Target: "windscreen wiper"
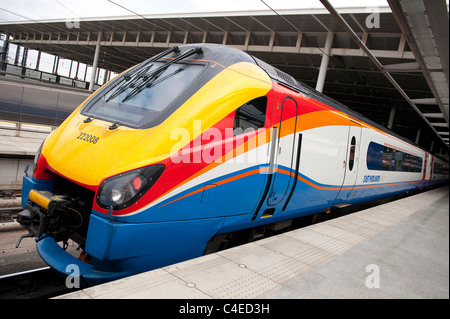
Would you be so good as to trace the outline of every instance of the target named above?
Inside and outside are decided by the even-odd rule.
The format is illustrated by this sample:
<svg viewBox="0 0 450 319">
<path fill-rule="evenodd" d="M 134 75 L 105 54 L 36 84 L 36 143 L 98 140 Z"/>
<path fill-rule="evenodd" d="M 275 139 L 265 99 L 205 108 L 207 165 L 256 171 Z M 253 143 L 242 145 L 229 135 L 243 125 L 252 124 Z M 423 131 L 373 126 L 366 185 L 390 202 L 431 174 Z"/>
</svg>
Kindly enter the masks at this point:
<svg viewBox="0 0 450 319">
<path fill-rule="evenodd" d="M 156 79 L 156 78 L 152 81 L 148 83 L 145 86 L 145 88 L 148 88 L 166 80 L 167 78 L 171 77 L 176 74 L 180 73 L 180 72 L 185 70 L 180 68 L 179 68 L 173 72 L 161 78 Z M 129 99 L 136 95 L 137 93 L 134 95 L 132 96 L 128 95 L 121 101 L 124 102 Z"/>
<path fill-rule="evenodd" d="M 123 80 L 124 79 L 125 81 L 116 89 L 112 93 L 104 102 L 108 102 L 118 96 L 126 90 L 129 86 L 133 84 L 134 81 L 138 79 L 152 68 L 153 64 L 150 64 L 150 65 L 133 74 L 124 76 Z"/>
<path fill-rule="evenodd" d="M 113 99 L 118 96 L 126 90 L 129 86 L 133 84 L 133 82 L 139 79 L 149 71 L 153 65 L 151 62 L 154 62 L 167 55 L 173 52 L 178 53 L 180 52 L 178 45 L 168 49 L 149 59 L 142 65 L 140 70 L 135 72 L 131 74 L 125 74 L 123 77 L 124 82 L 117 88 L 112 93 L 106 100 L 105 103 Z M 150 65 L 147 64 L 151 63 Z"/>
<path fill-rule="evenodd" d="M 122 101 L 123 102 L 133 97 L 139 93 L 145 88 L 151 86 L 153 81 L 154 81 L 170 66 L 190 56 L 198 53 L 202 53 L 202 49 L 199 47 L 190 49 L 185 52 L 172 60 L 168 62 L 156 69 L 150 74 L 146 76 L 142 83 L 135 87 Z"/>
</svg>

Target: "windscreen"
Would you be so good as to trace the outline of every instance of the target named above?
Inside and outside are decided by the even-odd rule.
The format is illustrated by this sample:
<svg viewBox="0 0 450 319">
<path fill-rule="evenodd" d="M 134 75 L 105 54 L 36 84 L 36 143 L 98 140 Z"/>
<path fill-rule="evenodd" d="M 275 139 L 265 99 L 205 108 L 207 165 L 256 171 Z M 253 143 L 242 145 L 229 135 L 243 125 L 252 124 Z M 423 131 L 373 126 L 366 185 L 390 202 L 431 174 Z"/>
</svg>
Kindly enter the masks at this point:
<svg viewBox="0 0 450 319">
<path fill-rule="evenodd" d="M 98 93 L 102 96 L 95 99 L 83 109 L 81 114 L 135 128 L 148 125 L 155 121 L 171 106 L 175 99 L 179 96 L 189 87 L 204 68 L 204 65 L 181 63 L 173 63 L 154 62 L 148 65 L 138 66 L 126 73 L 119 79 L 113 82 L 110 89 L 105 88 Z"/>
</svg>

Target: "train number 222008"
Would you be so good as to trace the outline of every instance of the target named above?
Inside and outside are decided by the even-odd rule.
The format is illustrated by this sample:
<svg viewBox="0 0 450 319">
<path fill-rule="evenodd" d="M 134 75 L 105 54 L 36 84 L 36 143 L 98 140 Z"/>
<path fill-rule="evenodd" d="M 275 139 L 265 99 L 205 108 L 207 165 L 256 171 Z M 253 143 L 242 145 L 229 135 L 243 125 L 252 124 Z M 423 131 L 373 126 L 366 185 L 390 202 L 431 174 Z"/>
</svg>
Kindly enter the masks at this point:
<svg viewBox="0 0 450 319">
<path fill-rule="evenodd" d="M 76 138 L 93 144 L 96 144 L 98 142 L 99 138 L 99 137 L 82 132 L 80 132 L 79 136 Z"/>
</svg>

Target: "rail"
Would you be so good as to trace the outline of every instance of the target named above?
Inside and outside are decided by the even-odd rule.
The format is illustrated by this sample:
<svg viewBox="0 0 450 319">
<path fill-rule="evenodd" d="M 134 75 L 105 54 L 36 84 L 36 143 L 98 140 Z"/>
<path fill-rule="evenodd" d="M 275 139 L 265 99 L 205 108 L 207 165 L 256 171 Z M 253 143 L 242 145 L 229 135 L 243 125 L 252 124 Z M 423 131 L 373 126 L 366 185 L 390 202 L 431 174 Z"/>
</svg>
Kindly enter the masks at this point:
<svg viewBox="0 0 450 319">
<path fill-rule="evenodd" d="M 33 269 L 26 271 L 0 276 L 0 299 L 41 299 L 54 297 L 74 290 L 73 288 L 69 289 L 65 283 L 66 278 L 49 267 L 43 267 L 41 268 Z"/>
</svg>

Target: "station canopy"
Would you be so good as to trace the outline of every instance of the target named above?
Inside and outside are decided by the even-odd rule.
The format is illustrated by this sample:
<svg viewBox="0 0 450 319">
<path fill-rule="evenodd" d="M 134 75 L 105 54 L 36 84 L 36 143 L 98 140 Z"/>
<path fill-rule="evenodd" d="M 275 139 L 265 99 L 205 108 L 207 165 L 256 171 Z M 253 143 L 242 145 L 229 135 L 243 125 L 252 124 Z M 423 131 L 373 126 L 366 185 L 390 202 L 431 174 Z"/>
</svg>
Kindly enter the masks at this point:
<svg viewBox="0 0 450 319">
<path fill-rule="evenodd" d="M 314 88 L 317 82 L 323 54 L 330 56 L 323 89 L 323 93 L 346 105 L 350 108 L 420 145 L 437 153 L 448 154 L 449 135 L 448 106 L 448 7 L 444 1 L 432 2 L 436 5 L 429 9 L 423 0 L 398 1 L 392 0 L 387 7 L 338 9 L 339 13 L 383 67 L 382 71 L 367 56 L 332 14 L 326 8 L 316 9 L 278 10 L 177 14 L 120 16 L 113 17 L 28 21 L 0 23 L 0 32 L 9 35 L 11 43 L 92 65 L 96 46 L 100 40 L 99 67 L 116 72 L 120 72 L 172 46 L 194 43 L 214 43 L 228 45 L 245 51 L 291 75 L 296 79 Z M 387 79 L 385 72 L 389 74 L 403 91 L 404 95 Z M 331 51 L 326 52 L 327 37 L 331 42 Z"/>
</svg>

